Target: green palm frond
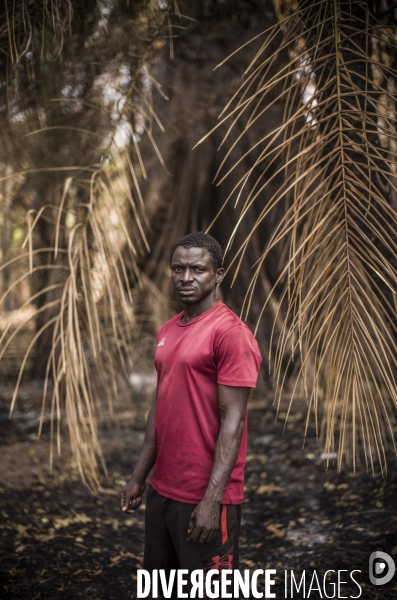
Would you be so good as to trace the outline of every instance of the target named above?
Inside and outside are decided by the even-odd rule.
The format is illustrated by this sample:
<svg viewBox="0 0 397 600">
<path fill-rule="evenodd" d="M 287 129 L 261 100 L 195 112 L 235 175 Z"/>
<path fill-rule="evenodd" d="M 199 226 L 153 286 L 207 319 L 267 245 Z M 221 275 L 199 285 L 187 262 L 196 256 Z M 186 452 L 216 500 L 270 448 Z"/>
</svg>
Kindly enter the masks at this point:
<svg viewBox="0 0 397 600">
<path fill-rule="evenodd" d="M 394 444 L 395 409 L 397 405 L 396 370 L 397 219 L 396 208 L 397 178 L 396 150 L 397 146 L 396 122 L 397 42 L 394 29 L 369 3 L 351 0 L 276 2 L 279 20 L 275 26 L 263 33 L 261 46 L 245 73 L 243 82 L 220 117 L 222 127 L 227 127 L 226 140 L 237 122 L 244 122 L 241 133 L 231 145 L 216 177 L 219 185 L 236 167 L 225 167 L 235 145 L 269 117 L 274 104 L 284 104 L 283 121 L 246 151 L 254 156 L 252 168 L 241 178 L 233 193 L 241 213 L 235 231 L 250 212 L 255 215 L 255 224 L 250 235 L 234 256 L 235 277 L 252 236 L 260 236 L 263 220 L 273 217 L 275 225 L 254 268 L 251 284 L 245 298 L 243 313 L 247 318 L 264 264 L 287 249 L 289 259 L 280 268 L 272 290 L 277 294 L 283 325 L 270 334 L 277 340 L 274 356 L 270 356 L 278 389 L 278 402 L 293 361 L 300 355 L 299 369 L 308 401 L 308 422 L 313 415 L 318 431 L 323 427 L 326 454 L 338 452 L 338 468 L 346 458 L 355 466 L 362 458 L 371 469 L 378 461 L 383 471 L 386 467 L 385 451 L 389 440 Z M 284 182 L 273 192 L 272 183 L 281 173 Z M 263 334 L 260 317 L 256 329 Z M 291 401 L 298 388 L 294 385 Z"/>
</svg>

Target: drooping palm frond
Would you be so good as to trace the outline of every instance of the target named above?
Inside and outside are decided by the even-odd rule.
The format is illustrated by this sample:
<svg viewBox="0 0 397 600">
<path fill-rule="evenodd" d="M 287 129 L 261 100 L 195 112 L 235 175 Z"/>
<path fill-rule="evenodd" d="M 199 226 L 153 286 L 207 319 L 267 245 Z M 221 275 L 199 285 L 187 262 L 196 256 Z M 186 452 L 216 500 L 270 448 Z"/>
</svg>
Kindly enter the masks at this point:
<svg viewBox="0 0 397 600">
<path fill-rule="evenodd" d="M 45 42 L 51 40 L 57 54 L 62 50 L 64 35 L 70 25 L 73 14 L 73 3 L 69 0 L 55 0 L 49 3 L 45 0 L 3 0 L 0 9 L 0 53 L 12 64 L 17 64 L 26 53 L 31 52 L 37 44 L 41 53 L 47 50 Z"/>
<path fill-rule="evenodd" d="M 265 220 L 273 215 L 275 226 L 254 268 L 251 284 L 246 296 L 243 313 L 247 317 L 263 266 L 285 247 L 289 259 L 279 267 L 273 290 L 277 294 L 283 325 L 267 334 L 277 338 L 276 350 L 271 358 L 278 390 L 278 402 L 293 361 L 300 356 L 299 370 L 308 401 L 308 421 L 313 416 L 319 432 L 323 425 L 326 454 L 338 452 L 338 468 L 348 458 L 355 466 L 363 459 L 370 469 L 378 462 L 382 470 L 386 469 L 385 449 L 390 439 L 394 445 L 395 410 L 397 406 L 396 345 L 397 244 L 396 183 L 396 67 L 397 43 L 395 32 L 377 6 L 354 0 L 280 2 L 276 0 L 279 22 L 262 35 L 263 42 L 244 75 L 244 80 L 221 116 L 222 127 L 227 126 L 226 140 L 235 125 L 243 119 L 246 124 L 227 154 L 216 177 L 219 185 L 236 166 L 226 169 L 226 161 L 234 146 L 266 118 L 275 102 L 284 105 L 284 121 L 246 151 L 257 157 L 252 168 L 241 178 L 232 195 L 240 209 L 240 224 L 251 210 L 256 219 L 253 231 L 236 253 L 233 262 L 237 274 L 242 256 Z M 274 194 L 270 193 L 272 182 L 282 172 L 285 182 Z M 274 168 L 281 156 L 284 162 L 281 168 Z M 278 44 L 276 52 L 270 49 L 275 40 Z M 260 317 L 256 331 L 261 331 Z"/>
<path fill-rule="evenodd" d="M 21 253 L 3 264 L 1 271 L 17 265 L 22 275 L 7 288 L 0 299 L 0 307 L 19 283 L 30 281 L 32 293 L 19 310 L 35 306 L 15 330 L 7 326 L 0 334 L 0 361 L 20 330 L 34 319 L 36 330 L 25 352 L 11 406 L 12 414 L 26 362 L 33 350 L 36 364 L 44 361 L 44 388 L 40 430 L 45 419 L 50 419 L 52 438 L 60 453 L 61 424 L 66 425 L 72 451 L 83 480 L 91 487 L 98 487 L 98 467 L 105 468 L 97 431 L 98 416 L 103 407 L 102 396 L 107 395 L 109 411 L 117 394 L 120 371 L 129 376 L 134 354 L 138 355 L 136 322 L 131 288 L 145 285 L 140 276 L 137 259 L 149 250 L 146 235 L 148 228 L 139 182 L 147 176 L 138 141 L 146 135 L 152 148 L 152 155 L 161 160 L 152 132 L 153 121 L 162 126 L 152 106 L 152 89 L 156 82 L 148 67 L 151 56 L 165 44 L 169 34 L 169 13 L 150 3 L 142 3 L 141 11 L 131 17 L 123 39 L 109 23 L 98 27 L 89 41 L 78 45 L 82 53 L 89 51 L 95 56 L 97 46 L 107 41 L 107 55 L 103 53 L 104 63 L 93 78 L 91 64 L 84 75 L 86 87 L 76 85 L 73 78 L 75 65 L 66 58 L 51 69 L 37 57 L 42 83 L 46 76 L 49 90 L 33 99 L 27 110 L 16 95 L 15 106 L 7 121 L 10 139 L 8 154 L 18 147 L 21 158 L 19 170 L 11 169 L 0 181 L 13 182 L 12 193 L 17 198 L 34 197 L 37 201 L 27 206 L 27 229 Z M 114 60 L 114 54 L 119 53 L 124 41 L 133 58 Z M 41 124 L 37 129 L 37 113 Z"/>
</svg>

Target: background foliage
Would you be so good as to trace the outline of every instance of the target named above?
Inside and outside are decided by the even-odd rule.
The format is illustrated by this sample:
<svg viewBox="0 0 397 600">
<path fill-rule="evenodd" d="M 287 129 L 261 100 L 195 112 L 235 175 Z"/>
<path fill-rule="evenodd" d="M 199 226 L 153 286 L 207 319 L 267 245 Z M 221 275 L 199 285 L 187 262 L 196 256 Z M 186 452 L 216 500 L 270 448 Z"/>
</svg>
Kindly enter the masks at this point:
<svg viewBox="0 0 397 600">
<path fill-rule="evenodd" d="M 153 394 L 152 357 L 153 337 L 159 325 L 176 311 L 169 284 L 168 257 L 173 243 L 188 230 L 207 229 L 225 246 L 228 274 L 220 294 L 255 330 L 263 353 L 270 357 L 270 373 L 263 372 L 262 388 L 275 388 L 278 403 L 285 388 L 292 403 L 294 395 L 307 396 L 308 414 L 323 437 L 326 457 L 337 454 L 339 467 L 344 459 L 386 469 L 385 450 L 394 440 L 396 349 L 396 143 L 395 102 L 396 18 L 392 2 L 241 0 L 190 2 L 67 1 L 6 0 L 0 13 L 0 118 L 3 141 L 0 150 L 2 221 L 1 312 L 1 366 L 3 377 L 17 378 L 12 411 L 22 374 L 43 379 L 43 407 L 40 427 L 50 421 L 58 448 L 65 426 L 82 476 L 89 485 L 96 486 L 98 466 L 102 461 L 96 425 L 120 402 L 144 402 Z"/>
</svg>

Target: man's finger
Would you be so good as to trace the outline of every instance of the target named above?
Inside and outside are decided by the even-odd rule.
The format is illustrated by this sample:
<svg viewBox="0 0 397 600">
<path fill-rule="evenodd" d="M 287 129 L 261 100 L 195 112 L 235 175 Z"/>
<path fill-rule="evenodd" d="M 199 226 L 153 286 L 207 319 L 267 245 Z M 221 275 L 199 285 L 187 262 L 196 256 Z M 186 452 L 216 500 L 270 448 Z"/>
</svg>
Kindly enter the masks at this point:
<svg viewBox="0 0 397 600">
<path fill-rule="evenodd" d="M 133 504 L 135 503 L 135 499 L 133 498 L 129 498 L 127 501 L 127 497 L 123 496 L 120 498 L 121 502 L 121 510 L 124 512 L 130 512 L 130 509 L 133 508 L 135 509 L 137 507 Z"/>
<path fill-rule="evenodd" d="M 138 503 L 135 501 L 138 499 L 130 499 L 129 504 L 125 503 L 125 506 L 122 508 L 123 512 L 124 512 L 128 514 L 133 514 L 140 504 L 140 502 Z"/>
<path fill-rule="evenodd" d="M 201 532 L 201 529 L 199 529 L 195 526 L 192 531 L 190 535 L 187 540 L 189 542 L 196 543 L 197 539 Z"/>
<path fill-rule="evenodd" d="M 206 543 L 209 533 L 210 532 L 206 529 L 202 529 L 195 543 L 202 544 Z"/>
<path fill-rule="evenodd" d="M 206 544 L 207 543 L 211 542 L 215 535 L 216 531 L 217 530 L 211 529 L 213 530 L 210 530 L 206 540 Z"/>
<path fill-rule="evenodd" d="M 125 497 L 124 495 L 120 495 L 120 506 L 121 510 L 124 510 L 125 502 Z"/>
<path fill-rule="evenodd" d="M 138 497 L 131 500 L 130 501 L 130 508 L 136 509 L 140 506 L 142 499 L 141 497 Z"/>
<path fill-rule="evenodd" d="M 195 524 L 195 515 L 193 512 L 192 514 L 189 521 L 188 530 L 188 534 L 189 534 L 193 531 Z"/>
</svg>

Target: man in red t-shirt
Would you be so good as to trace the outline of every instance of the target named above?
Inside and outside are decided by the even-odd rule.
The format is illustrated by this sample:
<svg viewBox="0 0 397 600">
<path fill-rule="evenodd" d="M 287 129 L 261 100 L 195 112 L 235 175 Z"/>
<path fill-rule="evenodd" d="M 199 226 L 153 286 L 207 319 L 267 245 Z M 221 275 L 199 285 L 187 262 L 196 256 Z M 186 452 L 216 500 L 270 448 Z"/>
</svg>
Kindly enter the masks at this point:
<svg viewBox="0 0 397 600">
<path fill-rule="evenodd" d="M 146 517 L 144 569 L 205 569 L 238 568 L 238 538 L 244 487 L 244 471 L 247 437 L 247 404 L 250 388 L 255 387 L 261 360 L 256 340 L 246 325 L 216 297 L 216 289 L 224 277 L 222 249 L 214 238 L 199 231 L 183 237 L 173 249 L 170 262 L 173 287 L 185 310 L 164 324 L 158 332 L 155 359 L 158 381 L 156 400 L 149 413 L 144 444 L 138 458 L 132 477 L 120 494 L 121 510 L 130 514 L 140 506 L 148 472 L 154 466 L 147 498 Z"/>
</svg>

